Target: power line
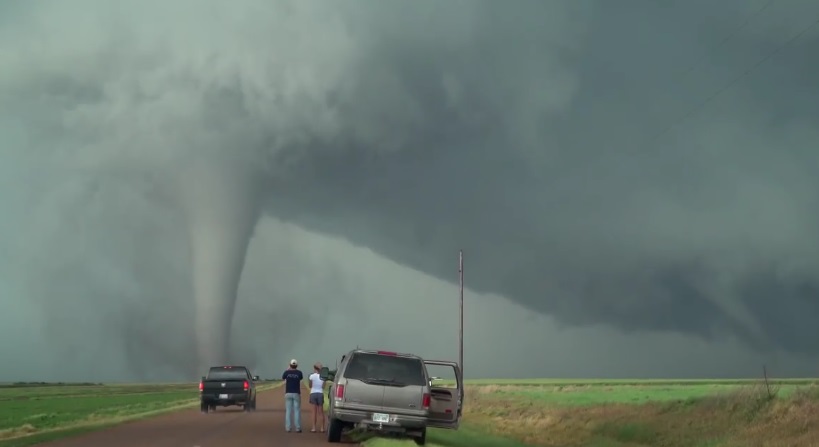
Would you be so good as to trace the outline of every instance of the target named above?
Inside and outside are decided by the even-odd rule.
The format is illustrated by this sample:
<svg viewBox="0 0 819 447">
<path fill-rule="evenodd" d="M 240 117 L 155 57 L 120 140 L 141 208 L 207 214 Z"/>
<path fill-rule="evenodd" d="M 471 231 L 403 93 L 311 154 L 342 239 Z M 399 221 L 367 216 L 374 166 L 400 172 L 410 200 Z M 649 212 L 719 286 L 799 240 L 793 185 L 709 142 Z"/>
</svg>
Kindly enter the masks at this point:
<svg viewBox="0 0 819 447">
<path fill-rule="evenodd" d="M 738 76 L 734 78 L 714 93 L 706 98 L 703 102 L 694 107 L 679 119 L 672 123 L 663 130 L 648 141 L 649 143 L 657 140 L 678 125 L 682 123 L 700 111 L 711 102 L 733 86 L 770 60 L 782 50 L 796 41 L 808 32 L 819 25 L 819 17 L 816 20 L 769 53 L 755 64 L 747 69 Z"/>
<path fill-rule="evenodd" d="M 770 60 L 784 49 L 798 40 L 810 31 L 819 26 L 819 16 L 814 21 L 777 47 L 766 55 L 756 63 L 731 80 L 696 106 L 691 109 L 680 118 L 673 121 L 660 132 L 649 138 L 643 143 L 644 147 L 636 144 L 631 146 L 635 151 L 650 150 L 651 148 L 650 144 L 655 142 L 673 129 L 687 120 L 696 114 L 718 97 Z M 598 163 L 606 163 L 605 158 L 599 158 Z M 756 16 L 767 7 L 767 6 L 757 11 Z"/>
<path fill-rule="evenodd" d="M 746 19 L 743 23 L 733 30 L 720 42 L 716 46 L 712 48 L 713 51 L 722 47 L 731 40 L 742 30 L 771 6 L 774 2 L 774 0 L 767 0 L 769 1 L 749 16 Z M 686 76 L 705 60 L 709 56 L 705 55 L 696 62 L 685 71 L 682 76 Z"/>
<path fill-rule="evenodd" d="M 748 16 L 742 24 L 732 30 L 715 46 L 709 49 L 712 51 L 719 49 L 732 39 L 755 19 L 768 9 L 774 2 L 776 0 L 768 0 L 768 2 Z M 680 78 L 684 78 L 700 65 L 708 57 L 707 54 L 700 58 L 694 63 L 684 72 L 679 75 Z M 613 60 L 604 66 L 600 71 L 607 71 L 615 64 L 617 60 Z"/>
<path fill-rule="evenodd" d="M 650 143 L 661 137 L 670 131 L 673 127 L 687 119 L 709 103 L 718 96 L 771 57 L 783 47 L 779 47 L 774 53 L 768 55 L 768 56 L 753 67 L 709 97 L 701 104 L 694 109 L 685 114 L 682 118 L 673 122 L 661 132 L 645 142 Z M 768 0 L 766 3 L 752 13 L 738 26 L 734 28 L 716 45 L 708 48 L 708 51 L 712 52 L 721 48 L 766 11 L 775 3 L 775 0 Z M 680 82 L 706 60 L 709 54 L 705 54 L 695 62 L 685 71 L 677 75 L 672 77 L 672 81 L 675 79 Z M 785 46 L 797 39 L 809 29 L 817 24 L 814 24 L 781 46 Z"/>
</svg>

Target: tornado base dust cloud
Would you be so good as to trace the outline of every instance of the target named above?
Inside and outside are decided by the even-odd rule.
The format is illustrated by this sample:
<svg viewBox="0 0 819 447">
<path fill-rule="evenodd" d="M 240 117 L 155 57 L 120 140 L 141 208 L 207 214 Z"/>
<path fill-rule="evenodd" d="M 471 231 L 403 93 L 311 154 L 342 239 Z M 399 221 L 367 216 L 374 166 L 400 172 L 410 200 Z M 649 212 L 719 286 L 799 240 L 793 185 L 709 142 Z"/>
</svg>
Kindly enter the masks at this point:
<svg viewBox="0 0 819 447">
<path fill-rule="evenodd" d="M 192 277 L 195 306 L 195 336 L 200 370 L 212 365 L 230 362 L 229 353 L 231 327 L 237 296 L 238 285 L 244 265 L 248 245 L 258 218 L 258 207 L 254 194 L 254 173 L 230 163 L 210 161 L 198 163 L 185 168 L 178 177 L 178 199 L 186 217 L 189 235 Z"/>
</svg>

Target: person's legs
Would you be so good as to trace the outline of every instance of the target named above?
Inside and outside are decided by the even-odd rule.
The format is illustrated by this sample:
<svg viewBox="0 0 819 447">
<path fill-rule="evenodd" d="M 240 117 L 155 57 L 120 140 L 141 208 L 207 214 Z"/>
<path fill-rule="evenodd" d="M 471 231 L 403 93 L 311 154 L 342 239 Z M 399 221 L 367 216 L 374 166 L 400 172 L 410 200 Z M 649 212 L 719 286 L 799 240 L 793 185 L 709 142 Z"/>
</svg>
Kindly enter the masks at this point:
<svg viewBox="0 0 819 447">
<path fill-rule="evenodd" d="M 313 403 L 313 395 L 311 392 L 309 400 L 307 401 L 310 405 L 310 409 L 313 410 L 313 428 L 310 429 L 311 433 L 312 432 L 316 431 L 316 407 Z"/>
<path fill-rule="evenodd" d="M 319 411 L 321 407 L 321 400 L 324 395 L 320 393 L 310 393 L 310 406 L 313 407 L 313 428 L 311 431 L 315 432 L 319 425 L 318 423 L 319 419 Z"/>
<path fill-rule="evenodd" d="M 301 423 L 301 395 L 294 393 L 293 398 L 295 427 L 297 432 L 302 432 Z"/>
<path fill-rule="evenodd" d="M 311 432 L 316 432 L 317 428 L 317 410 L 316 406 L 312 403 L 312 397 L 310 406 L 312 407 L 312 416 L 313 416 Z"/>
<path fill-rule="evenodd" d="M 321 432 L 325 432 L 326 426 L 326 419 L 324 411 L 324 398 L 323 394 L 319 394 L 319 403 L 317 406 L 319 412 L 321 424 Z"/>
<path fill-rule="evenodd" d="M 286 405 L 285 412 L 285 427 L 288 432 L 291 430 L 291 417 L 293 410 L 293 403 L 292 394 L 286 392 L 285 397 L 285 407 Z"/>
<path fill-rule="evenodd" d="M 309 397 L 309 403 L 312 408 L 313 418 L 313 422 L 311 432 L 316 432 L 317 426 L 318 408 L 317 410 L 315 398 L 315 393 L 311 393 Z"/>
</svg>

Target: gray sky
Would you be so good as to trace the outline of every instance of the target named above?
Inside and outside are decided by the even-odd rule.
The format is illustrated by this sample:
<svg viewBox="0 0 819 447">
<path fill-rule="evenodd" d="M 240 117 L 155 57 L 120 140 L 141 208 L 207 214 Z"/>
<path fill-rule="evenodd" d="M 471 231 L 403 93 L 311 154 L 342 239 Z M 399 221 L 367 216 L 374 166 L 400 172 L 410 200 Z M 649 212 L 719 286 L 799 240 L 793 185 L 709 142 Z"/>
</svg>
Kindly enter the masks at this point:
<svg viewBox="0 0 819 447">
<path fill-rule="evenodd" d="M 679 376 L 756 375 L 765 362 L 775 375 L 817 374 L 815 317 L 819 316 L 817 131 L 812 128 L 819 113 L 816 63 L 819 4 L 805 0 L 753 1 L 412 1 L 66 1 L 4 2 L 0 8 L 0 300 L 0 379 L 26 377 L 33 368 L 41 378 L 163 378 L 182 375 L 192 362 L 192 290 L 187 228 L 173 185 L 178 169 L 203 160 L 231 166 L 236 176 L 254 176 L 254 197 L 262 215 L 249 246 L 233 327 L 235 356 L 270 376 L 292 357 L 328 362 L 354 344 L 414 351 L 429 356 L 456 358 L 457 249 L 467 250 L 467 366 L 469 376 Z M 800 40 L 781 46 L 807 28 Z"/>
</svg>

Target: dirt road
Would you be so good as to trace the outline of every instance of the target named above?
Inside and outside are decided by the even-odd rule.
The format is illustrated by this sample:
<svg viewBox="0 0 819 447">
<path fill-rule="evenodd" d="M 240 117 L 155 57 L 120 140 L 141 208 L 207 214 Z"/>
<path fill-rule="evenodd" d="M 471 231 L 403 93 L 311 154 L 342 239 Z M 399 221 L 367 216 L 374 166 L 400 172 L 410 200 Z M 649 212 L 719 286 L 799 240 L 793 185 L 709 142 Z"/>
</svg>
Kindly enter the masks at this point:
<svg viewBox="0 0 819 447">
<path fill-rule="evenodd" d="M 196 409 L 128 423 L 105 430 L 41 445 L 48 447 L 261 447 L 310 447 L 327 446 L 326 433 L 311 433 L 312 423 L 312 409 L 308 406 L 307 395 L 302 396 L 302 433 L 286 432 L 284 425 L 284 398 L 282 389 L 276 389 L 259 394 L 256 413 L 245 413 L 237 407 L 220 408 L 214 413 L 202 414 Z"/>
</svg>

